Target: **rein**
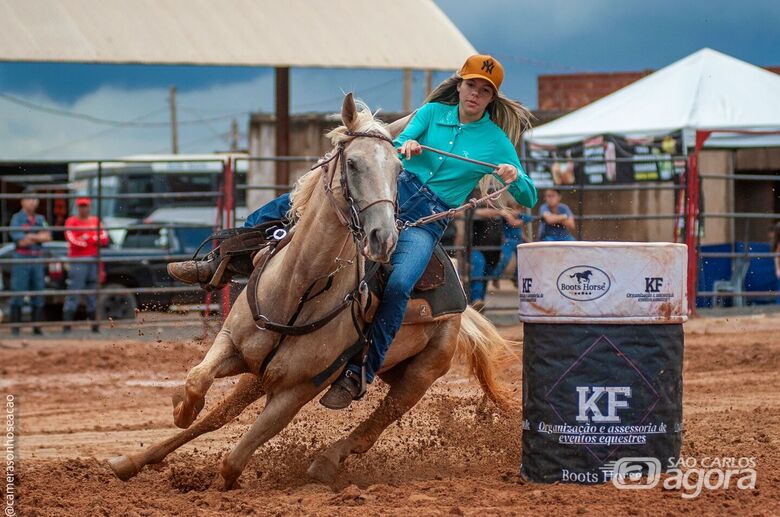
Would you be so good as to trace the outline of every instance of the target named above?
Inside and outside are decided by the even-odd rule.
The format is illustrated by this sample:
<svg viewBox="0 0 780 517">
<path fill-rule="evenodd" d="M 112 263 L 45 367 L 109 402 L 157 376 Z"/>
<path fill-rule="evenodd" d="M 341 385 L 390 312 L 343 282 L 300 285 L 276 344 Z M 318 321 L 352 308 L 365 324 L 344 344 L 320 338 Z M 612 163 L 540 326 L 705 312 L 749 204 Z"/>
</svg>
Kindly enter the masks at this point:
<svg viewBox="0 0 780 517">
<path fill-rule="evenodd" d="M 435 221 L 446 218 L 450 218 L 469 209 L 475 209 L 479 205 L 485 202 L 498 198 L 501 194 L 509 189 L 510 185 L 508 183 L 501 188 L 481 198 L 473 198 L 469 200 L 461 206 L 420 218 L 412 222 L 405 222 L 397 221 L 397 226 L 399 230 L 406 228 L 420 226 Z M 498 168 L 497 165 L 461 156 L 424 145 L 419 145 L 422 149 L 456 159 L 482 166 L 488 167 L 494 170 Z"/>
</svg>

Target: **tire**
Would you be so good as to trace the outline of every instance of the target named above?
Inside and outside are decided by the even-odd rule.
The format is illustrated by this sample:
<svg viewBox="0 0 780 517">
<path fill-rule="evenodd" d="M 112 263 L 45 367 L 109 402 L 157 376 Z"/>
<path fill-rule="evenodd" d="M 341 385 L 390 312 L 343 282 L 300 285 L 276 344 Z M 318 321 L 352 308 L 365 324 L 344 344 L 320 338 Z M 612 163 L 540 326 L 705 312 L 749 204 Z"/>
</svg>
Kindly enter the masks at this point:
<svg viewBox="0 0 780 517">
<path fill-rule="evenodd" d="M 98 306 L 101 310 L 101 319 L 106 319 L 110 318 L 114 320 L 130 319 L 134 319 L 137 307 L 137 300 L 135 294 L 131 293 L 125 293 L 123 294 L 101 294 L 98 300 Z M 101 287 L 101 289 L 124 289 L 128 286 L 116 283 L 110 283 Z"/>
</svg>

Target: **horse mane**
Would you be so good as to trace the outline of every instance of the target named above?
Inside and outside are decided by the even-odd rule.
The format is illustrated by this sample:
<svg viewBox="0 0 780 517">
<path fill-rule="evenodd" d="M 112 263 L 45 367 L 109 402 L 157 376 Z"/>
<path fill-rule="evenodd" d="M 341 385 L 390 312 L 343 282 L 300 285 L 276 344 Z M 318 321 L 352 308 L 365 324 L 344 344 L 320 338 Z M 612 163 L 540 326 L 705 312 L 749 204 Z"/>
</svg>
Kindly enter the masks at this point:
<svg viewBox="0 0 780 517">
<path fill-rule="evenodd" d="M 293 187 L 290 197 L 291 207 L 286 217 L 294 224 L 300 219 L 308 203 L 320 182 L 323 168 L 318 166 L 300 177 Z M 358 110 L 357 114 L 356 127 L 352 130 L 362 132 L 377 131 L 390 139 L 390 135 L 382 121 L 376 118 L 376 114 L 362 101 L 358 100 L 354 102 Z M 354 138 L 348 134 L 349 129 L 343 125 L 329 131 L 326 135 L 334 146 L 350 141 Z M 321 163 L 330 157 L 334 151 L 330 151 L 317 163 Z"/>
</svg>

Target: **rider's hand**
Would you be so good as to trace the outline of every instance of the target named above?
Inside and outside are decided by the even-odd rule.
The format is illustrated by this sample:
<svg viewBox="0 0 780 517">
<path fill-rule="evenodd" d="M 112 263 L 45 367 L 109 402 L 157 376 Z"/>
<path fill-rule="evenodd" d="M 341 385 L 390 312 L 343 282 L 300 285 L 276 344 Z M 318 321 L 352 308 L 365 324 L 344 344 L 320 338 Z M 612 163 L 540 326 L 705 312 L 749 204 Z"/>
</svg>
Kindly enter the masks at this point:
<svg viewBox="0 0 780 517">
<path fill-rule="evenodd" d="M 506 184 L 514 182 L 518 178 L 518 173 L 517 169 L 513 166 L 509 164 L 500 164 L 494 173 L 500 177 Z"/>
<path fill-rule="evenodd" d="M 415 140 L 408 140 L 399 148 L 399 153 L 404 155 L 407 160 L 414 156 L 420 155 L 422 152 L 422 148 L 420 144 Z"/>
</svg>

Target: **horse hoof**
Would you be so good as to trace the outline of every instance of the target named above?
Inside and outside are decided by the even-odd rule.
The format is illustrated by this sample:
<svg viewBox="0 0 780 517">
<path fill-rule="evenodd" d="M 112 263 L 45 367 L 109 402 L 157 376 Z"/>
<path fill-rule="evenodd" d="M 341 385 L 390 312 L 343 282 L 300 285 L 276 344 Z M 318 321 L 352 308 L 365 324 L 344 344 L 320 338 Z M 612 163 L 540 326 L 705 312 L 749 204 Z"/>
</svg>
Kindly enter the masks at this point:
<svg viewBox="0 0 780 517">
<path fill-rule="evenodd" d="M 330 484 L 335 477 L 338 471 L 339 466 L 323 455 L 321 455 L 316 457 L 307 470 L 307 475 L 313 479 L 324 484 Z"/>
<path fill-rule="evenodd" d="M 116 477 L 123 481 L 126 481 L 137 475 L 140 469 L 126 456 L 122 455 L 109 459 L 107 462 Z"/>
</svg>

